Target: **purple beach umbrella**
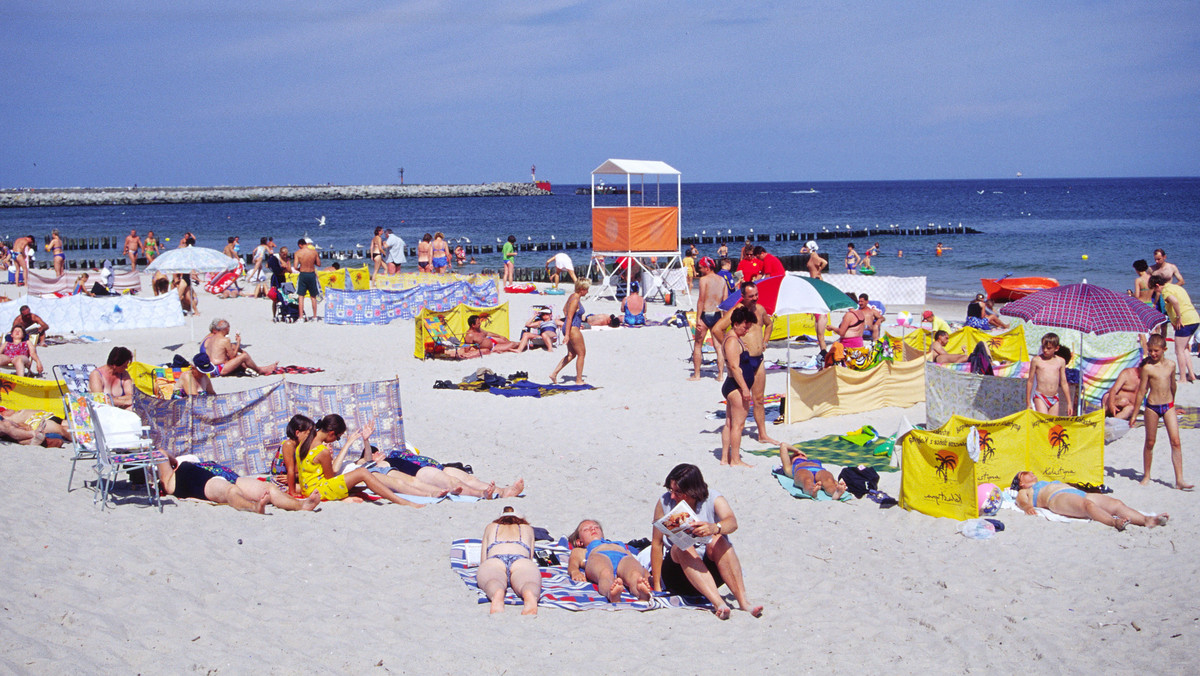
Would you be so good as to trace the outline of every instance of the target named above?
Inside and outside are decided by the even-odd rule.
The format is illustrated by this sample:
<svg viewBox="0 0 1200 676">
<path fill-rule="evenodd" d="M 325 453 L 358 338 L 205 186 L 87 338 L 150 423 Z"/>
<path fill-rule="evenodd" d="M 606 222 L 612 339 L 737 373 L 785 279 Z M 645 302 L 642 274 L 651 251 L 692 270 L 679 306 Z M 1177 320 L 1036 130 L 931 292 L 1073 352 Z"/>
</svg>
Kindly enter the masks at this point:
<svg viewBox="0 0 1200 676">
<path fill-rule="evenodd" d="M 1073 329 L 1084 333 L 1103 334 L 1120 331 L 1145 333 L 1167 320 L 1166 316 L 1137 299 L 1127 295 L 1118 293 L 1104 287 L 1084 283 L 1062 286 L 1037 292 L 1007 304 L 1000 310 L 1000 314 L 1016 317 L 1036 325 Z"/>
</svg>

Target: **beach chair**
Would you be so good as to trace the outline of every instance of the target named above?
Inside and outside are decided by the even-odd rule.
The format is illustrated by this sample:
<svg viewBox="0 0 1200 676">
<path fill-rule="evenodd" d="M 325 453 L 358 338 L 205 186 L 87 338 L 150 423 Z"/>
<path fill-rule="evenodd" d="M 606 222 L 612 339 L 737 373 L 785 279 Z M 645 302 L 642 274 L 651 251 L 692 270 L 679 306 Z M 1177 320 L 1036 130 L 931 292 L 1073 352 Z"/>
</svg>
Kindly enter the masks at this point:
<svg viewBox="0 0 1200 676">
<path fill-rule="evenodd" d="M 90 431 L 76 432 L 76 422 L 81 423 L 81 427 L 86 427 L 87 412 L 84 406 L 80 411 L 84 397 L 88 396 L 88 383 L 91 372 L 97 367 L 93 364 L 62 364 L 53 366 L 52 370 L 62 398 L 65 418 L 72 437 L 72 463 L 68 481 L 68 492 L 70 492 L 76 465 L 80 460 L 95 461 L 96 457 L 93 444 L 91 446 Z M 87 443 L 81 443 L 81 433 L 87 438 Z M 82 420 L 75 421 L 76 413 L 79 413 Z"/>
<path fill-rule="evenodd" d="M 454 334 L 442 315 L 438 314 L 432 314 L 420 318 L 430 339 L 426 342 L 425 351 L 426 356 L 455 359 L 459 359 L 480 356 L 481 354 L 476 347 L 464 344 L 462 338 Z"/>
<path fill-rule="evenodd" d="M 94 502 L 99 501 L 102 509 L 106 507 L 118 474 L 123 471 L 143 471 L 147 498 L 162 512 L 162 506 L 157 465 L 168 460 L 166 455 L 154 449 L 148 435 L 149 428 L 141 425 L 141 421 L 135 413 L 86 399 L 85 403 L 92 432 L 97 462 L 98 482 Z"/>
</svg>

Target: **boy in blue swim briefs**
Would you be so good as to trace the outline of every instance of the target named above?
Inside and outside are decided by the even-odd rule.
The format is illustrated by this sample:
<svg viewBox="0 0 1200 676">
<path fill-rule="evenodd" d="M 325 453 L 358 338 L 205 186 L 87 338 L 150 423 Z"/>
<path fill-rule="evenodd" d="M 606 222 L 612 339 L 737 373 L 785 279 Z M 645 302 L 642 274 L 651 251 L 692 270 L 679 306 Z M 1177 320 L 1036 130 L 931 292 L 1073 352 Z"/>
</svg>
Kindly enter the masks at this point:
<svg viewBox="0 0 1200 676">
<path fill-rule="evenodd" d="M 1144 470 L 1141 485 L 1147 485 L 1150 480 L 1150 474 L 1159 418 L 1164 421 L 1172 451 L 1172 460 L 1175 476 L 1175 487 L 1181 490 L 1192 490 L 1194 486 L 1183 481 L 1182 456 L 1177 414 L 1174 405 L 1176 390 L 1176 364 L 1165 357 L 1166 343 L 1164 336 L 1152 334 L 1147 342 L 1148 357 L 1141 368 L 1141 379 L 1134 402 L 1144 402 L 1144 423 L 1146 434 L 1143 452 Z"/>
</svg>

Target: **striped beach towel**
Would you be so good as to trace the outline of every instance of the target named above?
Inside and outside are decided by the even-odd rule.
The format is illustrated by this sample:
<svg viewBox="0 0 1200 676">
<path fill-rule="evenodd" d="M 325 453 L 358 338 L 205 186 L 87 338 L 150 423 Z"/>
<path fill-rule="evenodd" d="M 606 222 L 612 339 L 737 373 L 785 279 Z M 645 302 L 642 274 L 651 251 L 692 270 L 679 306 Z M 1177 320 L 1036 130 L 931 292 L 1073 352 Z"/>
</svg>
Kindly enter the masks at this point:
<svg viewBox="0 0 1200 676">
<path fill-rule="evenodd" d="M 1076 361 L 1080 369 L 1082 385 L 1082 396 L 1085 406 L 1085 410 L 1093 410 L 1101 408 L 1101 399 L 1113 386 L 1121 371 L 1127 368 L 1137 366 L 1142 358 L 1140 348 L 1116 356 L 1095 358 L 1089 357 L 1082 357 Z"/>
<path fill-rule="evenodd" d="M 571 579 L 565 566 L 539 567 L 542 577 L 542 594 L 538 606 L 553 607 L 572 611 L 595 610 L 633 610 L 644 611 L 665 608 L 688 608 L 711 610 L 711 606 L 702 598 L 688 598 L 657 593 L 649 601 L 643 602 L 628 594 L 623 594 L 621 603 L 610 603 L 590 582 L 577 582 Z M 476 583 L 476 567 L 471 565 L 467 553 L 469 547 L 478 552 L 482 541 L 476 537 L 452 541 L 450 553 L 450 567 L 457 573 L 468 588 L 476 592 L 479 604 L 488 603 L 487 599 Z M 523 602 L 510 588 L 506 592 L 505 605 L 519 605 Z M 559 558 L 565 560 L 566 553 L 559 551 Z"/>
</svg>

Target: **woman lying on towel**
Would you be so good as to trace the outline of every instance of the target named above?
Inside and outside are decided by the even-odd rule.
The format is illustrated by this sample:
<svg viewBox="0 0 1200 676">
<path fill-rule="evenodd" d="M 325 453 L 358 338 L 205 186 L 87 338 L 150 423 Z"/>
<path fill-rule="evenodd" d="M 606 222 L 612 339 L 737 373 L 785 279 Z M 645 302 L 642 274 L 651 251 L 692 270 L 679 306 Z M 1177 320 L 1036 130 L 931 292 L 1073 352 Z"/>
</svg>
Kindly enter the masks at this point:
<svg viewBox="0 0 1200 676">
<path fill-rule="evenodd" d="M 664 484 L 668 491 L 655 502 L 654 517 L 655 523 L 684 501 L 696 516 L 688 530 L 693 537 L 709 538 L 686 548 L 674 547 L 658 528 L 653 528 L 651 551 L 652 589 L 687 596 L 703 596 L 711 603 L 718 618 L 727 620 L 732 612 L 717 589 L 723 584 L 727 586 L 741 609 L 749 611 L 756 618 L 762 616 L 763 606 L 752 604 L 747 596 L 740 561 L 728 536 L 737 530 L 738 523 L 726 499 L 717 491 L 709 489 L 698 467 L 690 464 L 678 464 L 668 475 Z"/>
<path fill-rule="evenodd" d="M 491 602 L 490 613 L 503 612 L 506 592 L 509 587 L 523 600 L 522 615 L 536 615 L 541 593 L 541 574 L 533 558 L 534 538 L 533 528 L 525 518 L 510 507 L 505 507 L 501 516 L 485 527 L 482 543 L 482 559 L 476 573 L 476 584 Z"/>
<path fill-rule="evenodd" d="M 0 440 L 13 442 L 24 445 L 39 445 L 47 447 L 59 447 L 72 440 L 70 434 L 62 425 L 63 419 L 45 411 L 32 409 L 6 409 L 0 405 Z"/>
<path fill-rule="evenodd" d="M 478 497 L 485 499 L 516 497 L 523 491 L 524 483 L 521 478 L 509 486 L 497 486 L 495 481 L 486 482 L 459 468 L 443 465 L 432 459 L 407 450 L 388 453 L 377 452 L 372 455 L 376 465 L 368 469 L 381 477 L 395 492 L 404 494 L 441 497 L 450 493 Z"/>
<path fill-rule="evenodd" d="M 1094 520 L 1122 531 L 1130 523 L 1151 528 L 1166 524 L 1169 519 L 1169 514 L 1147 516 L 1129 507 L 1119 499 L 1107 495 L 1091 494 L 1058 481 L 1040 481 L 1032 471 L 1021 471 L 1015 476 L 1011 488 L 1017 492 L 1016 504 L 1027 514 L 1035 515 L 1035 506 L 1064 516 Z"/>
<path fill-rule="evenodd" d="M 294 463 L 288 465 L 288 491 L 294 494 L 295 482 L 298 475 L 303 495 L 320 494 L 323 500 L 342 500 L 349 496 L 349 488 L 362 484 L 378 495 L 394 503 L 416 507 L 422 506 L 399 497 L 376 475 L 361 467 L 340 475 L 333 467 L 341 465 L 353 439 L 362 435 L 372 424 L 357 432 L 347 440 L 335 461 L 328 444 L 341 438 L 347 430 L 344 419 L 336 414 L 329 414 L 316 423 L 304 415 L 295 415 L 289 422 L 286 429 L 287 438 L 283 445 L 284 457 L 294 457 Z"/>
<path fill-rule="evenodd" d="M 636 556 L 636 552 L 623 543 L 606 539 L 598 521 L 588 519 L 581 522 L 568 538 L 572 548 L 568 563 L 568 571 L 572 579 L 579 582 L 588 581 L 596 584 L 598 591 L 604 595 L 613 603 L 619 602 L 622 592 L 628 591 L 644 602 L 650 598 L 652 591 L 649 572 L 641 565 Z"/>
<path fill-rule="evenodd" d="M 291 511 L 312 511 L 321 501 L 320 493 L 314 492 L 307 499 L 299 500 L 284 493 L 272 482 L 238 476 L 227 468 L 209 463 L 178 462 L 173 459 L 158 465 L 162 493 L 182 499 L 193 498 L 231 506 L 237 510 L 264 513 L 268 503 L 280 509 Z"/>
<path fill-rule="evenodd" d="M 812 498 L 816 498 L 818 489 L 822 490 L 836 501 L 845 493 L 847 487 L 844 481 L 837 480 L 831 472 L 823 468 L 822 463 L 818 460 L 807 458 L 806 454 L 786 443 L 782 443 L 780 447 L 780 458 L 783 473 L 787 476 L 792 478 L 794 485 Z"/>
</svg>

